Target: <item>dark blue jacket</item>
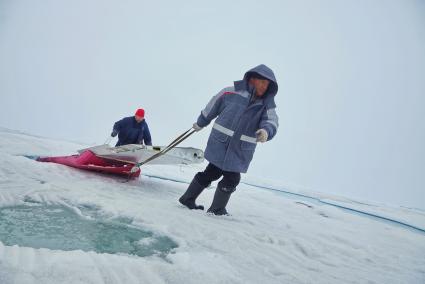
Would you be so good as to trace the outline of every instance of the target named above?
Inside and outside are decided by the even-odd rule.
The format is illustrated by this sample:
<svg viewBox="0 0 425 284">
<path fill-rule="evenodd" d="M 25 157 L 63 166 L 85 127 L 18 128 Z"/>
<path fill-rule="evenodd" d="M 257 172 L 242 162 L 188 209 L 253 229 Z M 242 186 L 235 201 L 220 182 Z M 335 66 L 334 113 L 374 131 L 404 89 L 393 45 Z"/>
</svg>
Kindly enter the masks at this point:
<svg viewBox="0 0 425 284">
<path fill-rule="evenodd" d="M 152 141 L 149 129 L 146 120 L 144 120 L 139 123 L 136 122 L 134 115 L 130 117 L 126 117 L 118 121 L 114 124 L 113 131 L 118 133 L 118 141 L 116 145 L 117 146 L 125 145 L 130 144 L 143 144 L 148 145 L 152 145 Z"/>
</svg>

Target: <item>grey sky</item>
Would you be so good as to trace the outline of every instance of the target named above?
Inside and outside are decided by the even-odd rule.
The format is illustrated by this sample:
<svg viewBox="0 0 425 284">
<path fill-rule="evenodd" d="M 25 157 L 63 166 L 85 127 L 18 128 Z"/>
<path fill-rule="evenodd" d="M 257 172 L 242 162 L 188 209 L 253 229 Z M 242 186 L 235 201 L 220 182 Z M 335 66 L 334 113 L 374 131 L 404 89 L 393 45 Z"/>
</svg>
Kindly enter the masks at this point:
<svg viewBox="0 0 425 284">
<path fill-rule="evenodd" d="M 425 208 L 425 149 L 425 79 L 425 1 L 400 0 L 320 1 L 178 1 L 16 1 L 0 0 L 0 126 L 11 128 L 49 137 L 99 144 L 104 142 L 116 120 L 133 114 L 136 108 L 144 106 L 155 144 L 164 145 L 191 125 L 212 95 L 241 78 L 246 70 L 263 63 L 274 69 L 280 88 L 276 99 L 281 126 L 275 140 L 258 147 L 249 174 L 278 180 L 312 190 L 368 200 Z M 190 138 L 185 144 L 204 149 L 210 128 Z"/>
</svg>

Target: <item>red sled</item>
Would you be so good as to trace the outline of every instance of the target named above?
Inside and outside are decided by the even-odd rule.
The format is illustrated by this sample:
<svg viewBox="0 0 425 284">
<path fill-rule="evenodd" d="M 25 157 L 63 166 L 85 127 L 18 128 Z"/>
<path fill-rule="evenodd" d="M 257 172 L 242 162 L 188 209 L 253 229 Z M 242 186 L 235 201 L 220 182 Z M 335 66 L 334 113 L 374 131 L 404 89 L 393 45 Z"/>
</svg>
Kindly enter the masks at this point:
<svg viewBox="0 0 425 284">
<path fill-rule="evenodd" d="M 121 175 L 131 178 L 136 178 L 140 176 L 140 168 L 135 172 L 131 174 L 131 169 L 138 163 L 146 161 L 167 147 L 161 146 L 148 146 L 135 144 L 131 144 L 115 147 L 105 144 L 79 150 L 77 155 L 54 157 L 46 157 L 38 158 L 37 161 L 44 162 L 51 162 L 70 166 L 76 168 L 110 174 Z M 157 158 L 149 162 L 150 164 L 163 165 L 172 165 L 202 163 L 204 160 L 203 151 L 195 148 L 189 148 L 175 147 L 165 153 Z"/>
<path fill-rule="evenodd" d="M 132 173 L 129 171 L 134 167 L 134 163 L 132 163 L 99 157 L 89 150 L 86 150 L 77 155 L 66 156 L 50 157 L 39 157 L 36 161 L 45 162 L 51 162 L 65 165 L 76 168 L 93 171 L 110 174 L 118 175 L 122 175 L 131 178 L 135 178 L 139 177 L 141 172 L 139 168 L 136 172 Z"/>
</svg>

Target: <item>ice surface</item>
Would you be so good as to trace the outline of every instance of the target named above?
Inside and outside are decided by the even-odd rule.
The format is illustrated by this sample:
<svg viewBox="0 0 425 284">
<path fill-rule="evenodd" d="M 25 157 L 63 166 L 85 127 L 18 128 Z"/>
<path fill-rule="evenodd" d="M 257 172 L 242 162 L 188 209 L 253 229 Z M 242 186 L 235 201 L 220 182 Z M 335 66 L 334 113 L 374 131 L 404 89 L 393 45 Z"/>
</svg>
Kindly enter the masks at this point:
<svg viewBox="0 0 425 284">
<path fill-rule="evenodd" d="M 228 210 L 233 216 L 215 217 L 200 211 L 190 211 L 178 204 L 177 199 L 183 193 L 192 177 L 203 166 L 143 166 L 141 179 L 122 184 L 120 179 L 83 171 L 56 164 L 40 163 L 26 158 L 21 155 L 69 155 L 88 145 L 45 139 L 11 131 L 0 131 L 0 204 L 0 208 L 25 205 L 32 202 L 55 206 L 70 206 L 78 216 L 96 219 L 98 215 L 125 224 L 131 221 L 131 225 L 153 233 L 151 239 L 142 239 L 139 244 L 148 245 L 158 236 L 167 236 L 179 246 L 165 256 L 155 255 L 144 257 L 125 254 L 120 255 L 79 250 L 63 250 L 10 245 L 5 241 L 0 242 L 0 283 L 283 283 L 425 283 L 425 235 L 393 224 L 350 213 L 329 205 L 318 205 L 300 198 L 290 198 L 277 192 L 249 185 L 247 183 L 267 184 L 256 177 L 244 175 L 242 183 L 229 201 Z M 373 207 L 374 212 L 422 224 L 424 216 L 416 210 L 378 205 L 362 205 L 348 199 L 309 192 L 301 192 L 312 196 L 356 206 Z M 214 193 L 214 185 L 199 196 L 198 203 L 209 206 Z M 269 182 L 274 187 L 300 193 L 281 184 Z M 84 207 L 96 209 L 92 215 L 84 213 Z M 160 179 L 154 176 L 162 176 L 176 181 Z"/>
</svg>

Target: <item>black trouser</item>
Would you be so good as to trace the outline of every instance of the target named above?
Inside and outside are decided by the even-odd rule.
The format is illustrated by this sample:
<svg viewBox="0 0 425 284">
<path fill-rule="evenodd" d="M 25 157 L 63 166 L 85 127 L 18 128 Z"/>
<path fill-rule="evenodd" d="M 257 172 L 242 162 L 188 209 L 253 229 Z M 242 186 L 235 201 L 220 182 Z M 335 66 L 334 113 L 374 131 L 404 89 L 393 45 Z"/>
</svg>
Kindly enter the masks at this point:
<svg viewBox="0 0 425 284">
<path fill-rule="evenodd" d="M 214 165 L 210 163 L 203 172 L 198 172 L 195 176 L 196 180 L 204 187 L 208 187 L 212 181 L 218 180 L 223 175 L 223 179 L 219 182 L 219 186 L 221 187 L 235 189 L 239 183 L 242 175 L 238 172 L 234 172 L 224 171 Z"/>
</svg>

